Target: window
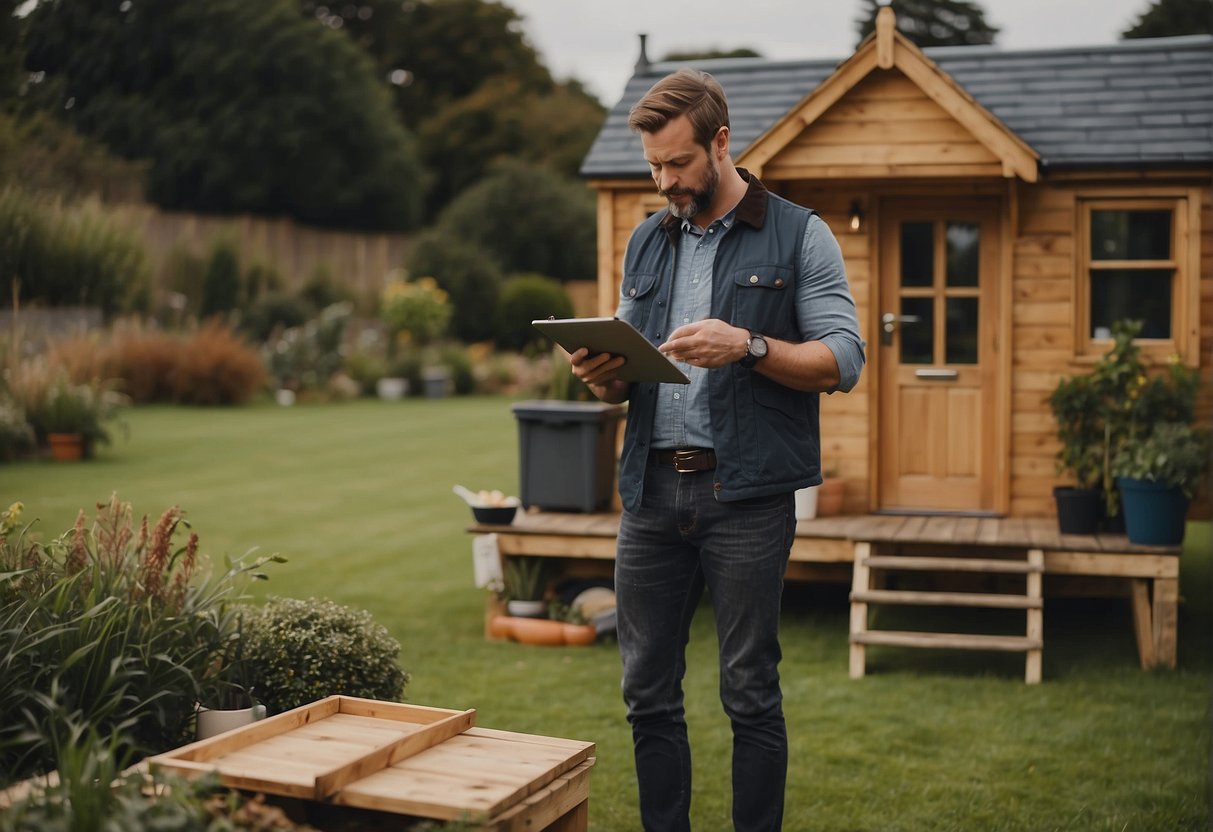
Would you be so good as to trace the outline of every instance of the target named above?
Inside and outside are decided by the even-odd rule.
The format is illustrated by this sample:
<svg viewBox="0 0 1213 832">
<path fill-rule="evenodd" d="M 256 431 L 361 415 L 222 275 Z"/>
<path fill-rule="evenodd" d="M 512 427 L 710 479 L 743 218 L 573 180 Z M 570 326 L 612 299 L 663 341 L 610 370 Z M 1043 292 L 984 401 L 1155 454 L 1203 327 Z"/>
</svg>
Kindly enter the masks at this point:
<svg viewBox="0 0 1213 832">
<path fill-rule="evenodd" d="M 1139 339 L 1147 350 L 1159 356 L 1177 352 L 1195 361 L 1188 349 L 1195 350 L 1197 291 L 1193 260 L 1188 241 L 1196 236 L 1188 231 L 1195 224 L 1188 212 L 1189 198 L 1145 198 L 1127 199 L 1093 198 L 1080 201 L 1077 261 L 1078 289 L 1076 294 L 1076 352 L 1092 357 L 1104 354 L 1110 343 L 1113 323 L 1128 318 L 1143 321 Z"/>
</svg>

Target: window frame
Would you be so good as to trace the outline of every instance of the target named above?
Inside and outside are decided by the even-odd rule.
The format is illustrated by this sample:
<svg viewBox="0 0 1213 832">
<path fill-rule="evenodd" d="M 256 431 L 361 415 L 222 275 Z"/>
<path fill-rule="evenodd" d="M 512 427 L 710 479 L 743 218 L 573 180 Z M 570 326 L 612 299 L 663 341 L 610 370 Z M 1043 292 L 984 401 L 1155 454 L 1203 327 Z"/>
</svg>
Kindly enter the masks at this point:
<svg viewBox="0 0 1213 832">
<path fill-rule="evenodd" d="M 1076 209 L 1073 328 L 1075 359 L 1092 362 L 1105 354 L 1112 344 L 1111 339 L 1097 339 L 1090 335 L 1092 272 L 1116 269 L 1170 269 L 1172 273 L 1170 306 L 1171 312 L 1171 337 L 1164 339 L 1136 339 L 1145 355 L 1158 362 L 1176 354 L 1188 366 L 1198 366 L 1199 324 L 1199 223 L 1200 197 L 1196 189 L 1159 189 L 1132 194 L 1098 191 L 1078 194 Z M 1090 256 L 1092 212 L 1101 210 L 1124 211 L 1145 210 L 1169 210 L 1172 216 L 1170 257 L 1165 260 L 1095 260 Z"/>
</svg>

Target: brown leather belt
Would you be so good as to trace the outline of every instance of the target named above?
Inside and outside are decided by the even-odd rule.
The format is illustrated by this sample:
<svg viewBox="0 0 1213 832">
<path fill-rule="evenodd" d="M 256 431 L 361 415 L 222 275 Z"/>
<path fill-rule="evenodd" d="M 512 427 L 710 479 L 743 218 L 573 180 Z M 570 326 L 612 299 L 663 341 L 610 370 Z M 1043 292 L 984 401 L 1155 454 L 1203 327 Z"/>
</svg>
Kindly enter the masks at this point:
<svg viewBox="0 0 1213 832">
<path fill-rule="evenodd" d="M 712 449 L 678 449 L 676 450 L 657 450 L 652 452 L 651 456 L 657 464 L 673 467 L 678 473 L 686 473 L 712 470 L 716 468 L 716 455 Z"/>
</svg>

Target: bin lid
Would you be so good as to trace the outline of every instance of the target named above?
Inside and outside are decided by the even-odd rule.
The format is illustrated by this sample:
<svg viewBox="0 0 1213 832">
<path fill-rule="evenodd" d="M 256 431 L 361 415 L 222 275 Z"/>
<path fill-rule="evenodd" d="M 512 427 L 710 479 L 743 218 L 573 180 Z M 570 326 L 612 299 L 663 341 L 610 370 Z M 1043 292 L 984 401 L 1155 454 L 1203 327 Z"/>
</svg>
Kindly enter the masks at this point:
<svg viewBox="0 0 1213 832">
<path fill-rule="evenodd" d="M 605 421 L 618 418 L 625 409 L 620 405 L 597 402 L 586 402 L 555 400 L 532 400 L 515 403 L 510 407 L 517 418 L 553 422 L 582 421 Z"/>
</svg>

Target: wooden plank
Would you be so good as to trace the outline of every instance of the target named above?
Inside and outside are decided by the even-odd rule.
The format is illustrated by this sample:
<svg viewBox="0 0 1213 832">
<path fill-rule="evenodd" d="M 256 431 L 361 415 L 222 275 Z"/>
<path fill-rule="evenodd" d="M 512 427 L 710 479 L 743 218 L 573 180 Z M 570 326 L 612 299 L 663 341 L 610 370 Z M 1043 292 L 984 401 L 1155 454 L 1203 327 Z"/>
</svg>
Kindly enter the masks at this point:
<svg viewBox="0 0 1213 832">
<path fill-rule="evenodd" d="M 910 647 L 1003 651 L 1010 652 L 1021 652 L 1042 646 L 1040 641 L 1018 636 L 1011 636 L 880 630 L 871 630 L 851 637 L 866 645 L 899 646 Z"/>
<path fill-rule="evenodd" d="M 1133 554 L 1107 554 L 1087 552 L 1045 550 L 1044 554 L 1045 572 L 1051 574 L 1086 575 L 1099 575 L 1115 577 L 1164 578 L 1178 578 L 1178 557 L 1171 555 Z"/>
<path fill-rule="evenodd" d="M 898 605 L 929 606 L 948 606 L 1015 609 L 1040 609 L 1043 605 L 1040 598 L 1033 599 L 1022 595 L 983 593 L 870 590 L 851 593 L 851 600 L 866 603 L 884 603 Z"/>
<path fill-rule="evenodd" d="M 589 772 L 596 760 L 590 758 L 520 804 L 491 819 L 487 828 L 499 832 L 530 832 L 541 829 L 545 832 L 584 832 L 588 827 Z"/>
<path fill-rule="evenodd" d="M 1177 624 L 1178 580 L 1174 578 L 1155 579 L 1153 589 L 1153 613 L 1154 657 L 1156 665 L 1162 665 L 1172 670 L 1176 667 L 1177 649 Z"/>
<path fill-rule="evenodd" d="M 1033 571 L 1026 577 L 1026 591 L 1027 599 L 1035 604 L 1027 609 L 1026 636 L 1029 641 L 1037 645 L 1028 649 L 1025 661 L 1025 683 L 1036 684 L 1041 681 L 1042 667 L 1043 631 L 1042 575 L 1044 566 L 1043 551 L 1034 548 L 1027 553 L 1029 565 L 1033 567 Z"/>
<path fill-rule="evenodd" d="M 884 556 L 867 558 L 867 565 L 873 569 L 917 571 L 997 573 L 1004 574 L 1028 574 L 1042 569 L 1022 560 L 915 556 Z"/>
<path fill-rule="evenodd" d="M 1141 669 L 1151 669 L 1157 661 L 1154 653 L 1154 638 L 1148 581 L 1144 579 L 1130 579 L 1131 604 L 1134 629 Z"/>
<path fill-rule="evenodd" d="M 850 613 L 849 676 L 854 679 L 862 678 L 865 674 L 866 661 L 864 643 L 858 637 L 864 635 L 868 630 L 868 613 L 867 604 L 861 600 L 857 600 L 855 596 L 870 590 L 870 569 L 868 565 L 871 559 L 872 544 L 864 541 L 854 543 L 854 559 Z"/>
</svg>

